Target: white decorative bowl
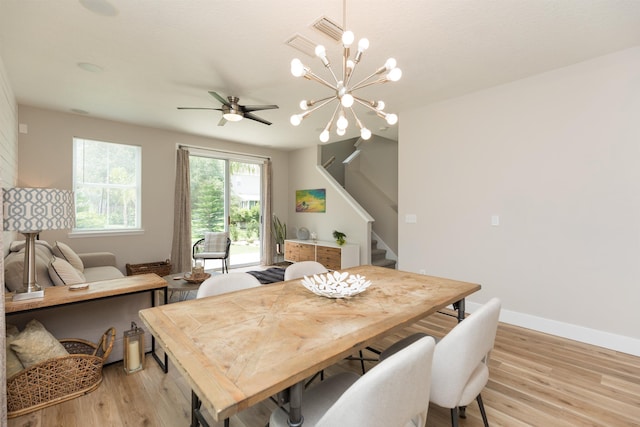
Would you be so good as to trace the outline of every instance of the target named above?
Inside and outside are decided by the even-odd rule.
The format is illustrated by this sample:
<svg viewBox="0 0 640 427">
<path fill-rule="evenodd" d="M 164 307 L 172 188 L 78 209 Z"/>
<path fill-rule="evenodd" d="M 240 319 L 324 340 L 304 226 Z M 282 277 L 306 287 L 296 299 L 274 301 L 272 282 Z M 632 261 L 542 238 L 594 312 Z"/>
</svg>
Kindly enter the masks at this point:
<svg viewBox="0 0 640 427">
<path fill-rule="evenodd" d="M 364 276 L 358 275 L 352 275 L 347 272 L 342 272 L 336 271 L 332 273 L 320 274 L 316 274 L 312 276 L 304 276 L 301 282 L 305 288 L 318 295 L 330 298 L 344 298 L 356 295 L 364 291 L 371 285 L 371 281 L 367 280 Z"/>
</svg>

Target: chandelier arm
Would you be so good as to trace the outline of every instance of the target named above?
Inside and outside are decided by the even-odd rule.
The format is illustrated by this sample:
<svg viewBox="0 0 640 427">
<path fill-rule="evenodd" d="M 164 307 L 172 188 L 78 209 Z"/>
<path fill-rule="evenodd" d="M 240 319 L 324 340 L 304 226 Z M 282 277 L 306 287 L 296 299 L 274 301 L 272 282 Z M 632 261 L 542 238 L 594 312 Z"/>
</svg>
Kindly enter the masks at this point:
<svg viewBox="0 0 640 427">
<path fill-rule="evenodd" d="M 337 96 L 334 96 L 327 98 L 322 102 L 313 108 L 304 112 L 303 114 L 306 118 L 308 116 L 317 110 L 321 108 L 337 98 Z"/>
<path fill-rule="evenodd" d="M 388 82 L 389 80 L 385 78 L 383 78 L 365 83 L 367 79 L 362 81 L 351 89 L 351 92 L 376 84 L 380 84 Z"/>
<path fill-rule="evenodd" d="M 358 65 L 357 61 L 353 63 L 353 68 L 351 69 L 351 73 L 348 75 L 346 80 L 344 84 L 345 87 L 349 87 L 349 82 L 351 82 L 351 78 L 355 72 Z M 376 74 L 373 74 L 371 75 L 359 83 L 358 84 L 362 83 L 368 80 Z M 347 67 L 345 64 L 345 71 Z"/>
<path fill-rule="evenodd" d="M 334 99 L 336 98 L 336 94 L 332 96 L 326 97 L 321 99 L 309 101 L 309 102 L 313 102 L 312 103 L 308 105 L 310 107 L 323 102 L 327 100 Z"/>
<path fill-rule="evenodd" d="M 355 112 L 353 108 L 354 107 L 351 107 L 349 108 L 354 118 L 359 129 L 362 129 L 363 127 L 362 123 L 361 122 Z"/>
<path fill-rule="evenodd" d="M 339 80 L 338 79 L 333 70 L 330 64 L 329 63 L 326 67 L 330 72 L 334 79 L 336 83 L 337 84 Z"/>
<path fill-rule="evenodd" d="M 327 124 L 325 128 L 325 130 L 330 131 L 334 121 L 337 113 L 340 107 L 340 106 L 339 102 L 338 104 L 334 110 L 333 114 L 332 114 L 331 118 Z"/>
<path fill-rule="evenodd" d="M 325 80 L 318 76 L 310 70 L 305 74 L 306 78 L 317 82 L 335 91 L 336 87 Z"/>
<path fill-rule="evenodd" d="M 362 85 L 364 84 L 374 77 L 379 74 L 377 69 L 376 71 L 360 81 L 356 84 L 355 84 L 351 90 L 354 90 L 364 86 Z"/>
<path fill-rule="evenodd" d="M 355 97 L 354 95 L 354 100 L 356 101 L 367 108 L 377 113 L 379 112 L 377 109 L 372 106 L 372 102 L 364 100 L 358 97 Z"/>
</svg>

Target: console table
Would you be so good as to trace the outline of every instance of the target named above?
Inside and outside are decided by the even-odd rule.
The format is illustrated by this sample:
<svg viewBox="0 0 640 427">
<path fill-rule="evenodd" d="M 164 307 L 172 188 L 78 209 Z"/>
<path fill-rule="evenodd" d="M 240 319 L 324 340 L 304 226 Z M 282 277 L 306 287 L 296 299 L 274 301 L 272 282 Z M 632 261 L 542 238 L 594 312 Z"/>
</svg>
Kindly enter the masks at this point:
<svg viewBox="0 0 640 427">
<path fill-rule="evenodd" d="M 296 240 L 285 240 L 285 253 L 284 257 L 286 261 L 294 262 L 307 261 L 316 261 L 322 264 L 329 270 L 339 270 L 360 265 L 359 250 L 359 245 L 349 244 L 339 245 L 335 243 L 326 241 Z"/>
<path fill-rule="evenodd" d="M 70 290 L 69 286 L 56 286 L 44 288 L 45 294 L 43 298 L 17 301 L 12 301 L 13 293 L 5 293 L 5 312 L 6 316 L 49 308 L 64 306 L 125 295 L 148 292 L 151 294 L 151 305 L 156 306 L 155 290 L 163 290 L 164 304 L 167 304 L 167 282 L 156 274 L 144 274 L 94 282 L 89 283 L 89 288 L 77 290 Z M 162 362 L 155 352 L 155 337 L 152 336 L 152 355 L 165 372 L 167 372 L 167 354 Z"/>
</svg>

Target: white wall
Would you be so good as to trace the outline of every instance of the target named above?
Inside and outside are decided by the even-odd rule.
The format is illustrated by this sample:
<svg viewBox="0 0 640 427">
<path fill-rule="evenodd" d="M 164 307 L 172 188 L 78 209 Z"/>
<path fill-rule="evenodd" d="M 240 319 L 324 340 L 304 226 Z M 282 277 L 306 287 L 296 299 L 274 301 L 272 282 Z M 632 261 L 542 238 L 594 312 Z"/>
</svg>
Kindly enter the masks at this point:
<svg viewBox="0 0 640 427">
<path fill-rule="evenodd" d="M 587 342 L 592 336 L 597 343 L 640 355 L 640 315 L 636 308 L 640 295 L 640 46 L 456 99 L 402 113 L 399 149 L 399 268 L 480 283 L 483 290 L 468 299 L 481 303 L 496 295 L 503 300 L 505 312 L 513 314 L 513 320 L 563 335 L 582 335 Z M 405 214 L 417 214 L 417 224 L 404 223 Z M 500 226 L 491 226 L 491 216 L 499 214 Z"/>
<path fill-rule="evenodd" d="M 317 146 L 293 151 L 289 155 L 289 176 L 287 214 L 288 220 L 287 224 L 288 238 L 296 238 L 296 231 L 298 227 L 305 227 L 311 232 L 317 232 L 318 240 L 329 241 L 334 241 L 332 234 L 335 229 L 346 234 L 347 243 L 360 245 L 360 262 L 364 264 L 369 263 L 371 223 L 372 219 L 335 181 L 322 167 L 318 166 L 319 150 Z M 326 188 L 326 213 L 295 213 L 295 190 L 313 189 Z M 274 213 L 282 219 L 281 213 L 274 209 Z"/>
<path fill-rule="evenodd" d="M 19 134 L 19 186 L 48 186 L 66 189 L 72 189 L 72 139 L 77 137 L 142 146 L 142 225 L 145 231 L 140 235 L 69 238 L 68 231 L 48 231 L 41 233 L 41 238 L 50 241 L 58 240 L 63 241 L 79 252 L 106 251 L 115 253 L 119 267 L 123 270 L 126 263 L 138 263 L 164 260 L 170 257 L 172 233 L 176 144 L 182 144 L 272 157 L 273 166 L 273 210 L 284 212 L 288 197 L 282 189 L 287 188 L 288 165 L 286 152 L 183 134 L 156 129 L 20 105 L 19 110 L 19 122 L 27 126 L 28 134 Z"/>
</svg>

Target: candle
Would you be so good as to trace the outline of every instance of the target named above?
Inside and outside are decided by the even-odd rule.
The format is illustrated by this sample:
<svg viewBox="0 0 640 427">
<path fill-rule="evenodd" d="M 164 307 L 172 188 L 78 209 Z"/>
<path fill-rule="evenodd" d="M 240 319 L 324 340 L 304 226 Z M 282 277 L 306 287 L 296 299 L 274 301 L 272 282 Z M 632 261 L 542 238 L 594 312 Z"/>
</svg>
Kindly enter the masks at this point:
<svg viewBox="0 0 640 427">
<path fill-rule="evenodd" d="M 135 341 L 129 342 L 128 347 L 128 356 L 129 354 L 128 363 L 128 370 L 131 371 L 138 369 L 140 365 L 140 358 L 139 341 Z"/>
</svg>

